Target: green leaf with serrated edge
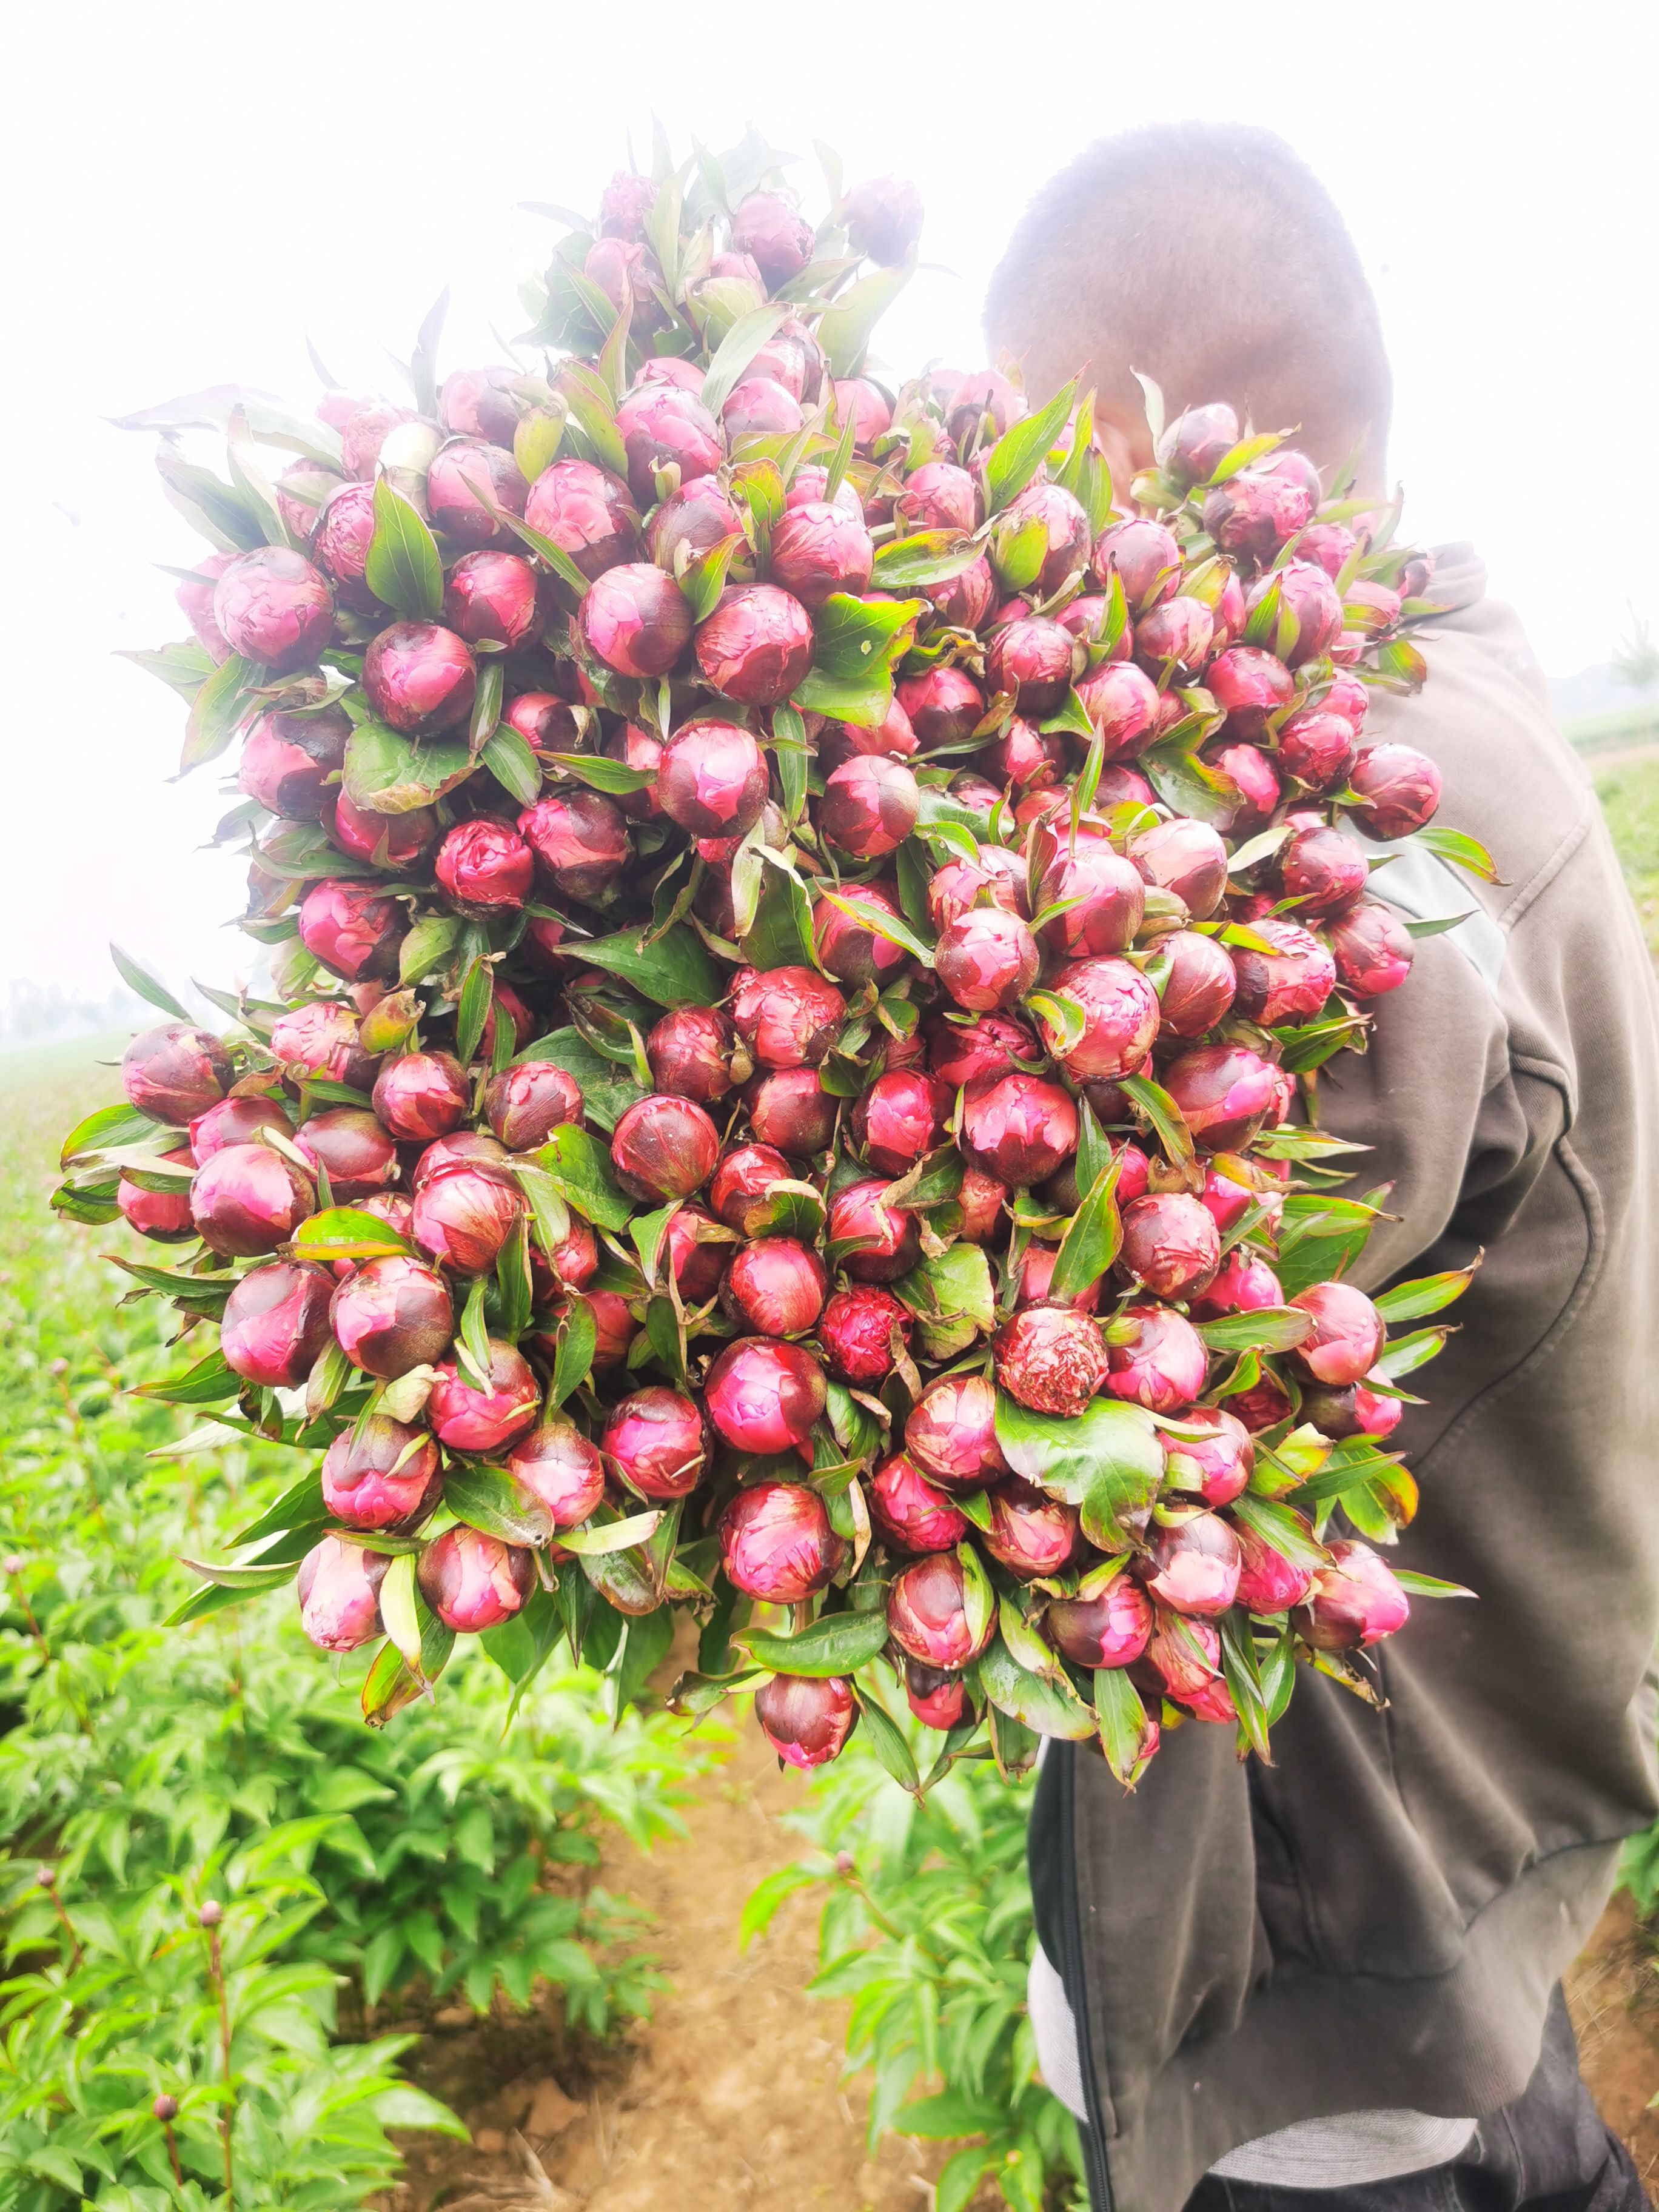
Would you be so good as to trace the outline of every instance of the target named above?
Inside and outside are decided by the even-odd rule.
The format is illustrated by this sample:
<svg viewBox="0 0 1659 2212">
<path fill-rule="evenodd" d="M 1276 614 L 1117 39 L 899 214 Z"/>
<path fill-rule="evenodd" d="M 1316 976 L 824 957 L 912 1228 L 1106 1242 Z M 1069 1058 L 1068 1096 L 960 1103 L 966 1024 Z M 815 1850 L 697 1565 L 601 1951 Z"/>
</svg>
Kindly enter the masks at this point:
<svg viewBox="0 0 1659 2212">
<path fill-rule="evenodd" d="M 1437 1356 L 1453 1330 L 1443 1328 L 1422 1331 L 1388 1343 L 1376 1362 L 1373 1372 L 1389 1382 L 1417 1370 Z"/>
<path fill-rule="evenodd" d="M 1048 1296 L 1060 1301 L 1072 1301 L 1097 1282 L 1115 1261 L 1122 1241 L 1121 1221 L 1115 1194 L 1123 1155 L 1120 1152 L 1110 1159 L 1087 1191 L 1062 1238 L 1054 1266 Z"/>
<path fill-rule="evenodd" d="M 494 969 L 487 958 L 478 954 L 469 963 L 459 995 L 457 1012 L 456 1055 L 464 1067 L 469 1065 L 477 1051 L 490 1011 L 494 993 Z"/>
<path fill-rule="evenodd" d="M 572 1297 L 558 1323 L 554 1370 L 549 1395 L 553 1407 L 562 1406 L 584 1382 L 590 1372 L 597 1341 L 597 1327 L 592 1309 L 583 1299 Z"/>
<path fill-rule="evenodd" d="M 1145 1706 L 1126 1669 L 1101 1668 L 1093 1674 L 1093 1691 L 1096 1718 L 1107 1764 L 1119 1781 L 1127 1785 L 1132 1782 L 1143 1754 L 1146 1721 Z"/>
<path fill-rule="evenodd" d="M 998 1394 L 995 1434 L 1012 1469 L 1053 1495 L 1079 1508 L 1085 1535 L 1101 1550 L 1115 1552 L 1124 1548 L 1121 1517 L 1152 1503 L 1163 1478 L 1164 1455 L 1154 1423 L 1141 1409 L 1111 1400 L 1095 1398 L 1078 1417 L 1063 1418 L 1035 1413 L 1001 1391 Z"/>
<path fill-rule="evenodd" d="M 973 536 L 957 532 L 942 529 L 921 532 L 885 544 L 877 550 L 871 579 L 870 589 L 903 592 L 947 581 L 964 573 L 980 556 L 980 548 Z"/>
<path fill-rule="evenodd" d="M 1009 504 L 1031 481 L 1066 426 L 1076 393 L 1075 379 L 1059 390 L 1042 410 L 1013 425 L 1000 438 L 986 457 L 984 466 L 988 510 L 993 515 Z"/>
<path fill-rule="evenodd" d="M 1096 1734 L 1096 1721 L 1062 1674 L 1048 1680 L 1019 1664 L 999 1632 L 976 1664 L 978 1683 L 991 1703 L 1041 1734 L 1073 1741 L 1084 1741 Z"/>
<path fill-rule="evenodd" d="M 1480 842 L 1465 833 L 1436 823 L 1430 823 L 1404 841 L 1405 844 L 1420 846 L 1486 882 L 1497 885 L 1502 882 L 1492 855 Z"/>
<path fill-rule="evenodd" d="M 742 316 L 727 331 L 714 353 L 705 373 L 702 388 L 702 403 L 716 418 L 752 360 L 788 317 L 788 307 L 775 301 Z"/>
<path fill-rule="evenodd" d="M 343 775 L 343 788 L 353 804 L 372 812 L 395 816 L 430 805 L 471 774 L 474 766 L 465 738 L 443 738 L 418 743 L 371 719 L 356 724 L 348 742 Z"/>
<path fill-rule="evenodd" d="M 500 1540 L 517 1547 L 538 1547 L 546 1544 L 553 1534 L 553 1519 L 545 1504 L 516 1481 L 504 1468 L 472 1464 L 452 1464 L 445 1477 L 443 1502 L 459 1520 Z"/>
<path fill-rule="evenodd" d="M 590 1522 L 580 1528 L 566 1528 L 560 1532 L 560 1543 L 580 1558 L 606 1559 L 618 1551 L 634 1551 L 641 1544 L 647 1544 L 661 1525 L 661 1509 L 658 1506 L 647 1513 L 628 1513 L 620 1520 Z"/>
<path fill-rule="evenodd" d="M 1394 1566 L 1391 1570 L 1395 1580 L 1408 1595 L 1430 1599 L 1475 1598 L 1479 1594 L 1469 1588 L 1437 1577 Z"/>
<path fill-rule="evenodd" d="M 703 947 L 693 930 L 678 924 L 649 944 L 642 942 L 646 933 L 633 931 L 596 940 L 573 940 L 569 950 L 584 962 L 620 975 L 640 994 L 665 1007 L 715 1005 L 725 994 L 730 979 Z"/>
<path fill-rule="evenodd" d="M 933 952 L 903 921 L 869 906 L 861 905 L 826 889 L 820 891 L 819 897 L 864 927 L 901 947 L 925 967 L 933 968 Z"/>
<path fill-rule="evenodd" d="M 412 1252 L 412 1243 L 390 1223 L 364 1211 L 349 1207 L 334 1207 L 311 1216 L 299 1225 L 291 1242 L 296 1256 L 316 1261 L 362 1260 Z"/>
<path fill-rule="evenodd" d="M 369 591 L 408 622 L 434 622 L 441 612 L 444 589 L 442 562 L 433 533 L 416 508 L 383 478 L 375 483 L 374 493 L 374 526 L 363 574 Z"/>
<path fill-rule="evenodd" d="M 118 946 L 112 943 L 109 948 L 112 962 L 123 981 L 141 998 L 174 1018 L 187 1023 L 193 1023 L 194 1018 L 181 1004 L 152 973 L 130 957 Z"/>
<path fill-rule="evenodd" d="M 517 1055 L 519 1063 L 544 1059 L 562 1066 L 574 1078 L 582 1091 L 584 1109 L 587 1117 L 610 1131 L 628 1107 L 647 1094 L 639 1084 L 618 1073 L 617 1066 L 605 1060 L 575 1029 L 563 1029 L 535 1041 Z"/>
<path fill-rule="evenodd" d="M 1176 1103 L 1167 1091 L 1146 1077 L 1136 1075 L 1121 1079 L 1121 1087 L 1134 1099 L 1152 1124 L 1171 1164 L 1191 1170 L 1195 1158 L 1193 1138 Z"/>
<path fill-rule="evenodd" d="M 825 1615 L 793 1636 L 783 1637 L 759 1626 L 734 1632 L 730 1640 L 748 1652 L 756 1662 L 776 1672 L 821 1677 L 850 1675 L 876 1656 L 889 1640 L 884 1611 L 848 1612 Z"/>
<path fill-rule="evenodd" d="M 1287 1305 L 1257 1309 L 1224 1316 L 1197 1324 L 1200 1336 L 1211 1352 L 1236 1352 L 1254 1348 L 1273 1352 L 1286 1351 L 1304 1341 L 1314 1328 L 1312 1316 L 1298 1308 Z"/>
<path fill-rule="evenodd" d="M 519 730 L 499 724 L 483 744 L 480 756 L 483 765 L 508 794 L 526 808 L 534 804 L 541 789 L 542 774 L 533 750 Z"/>
<path fill-rule="evenodd" d="M 137 1146 L 161 1139 L 163 1133 L 157 1122 L 128 1104 L 100 1108 L 76 1125 L 64 1140 L 60 1152 L 59 1167 L 67 1170 L 74 1162 L 113 1148 Z"/>
<path fill-rule="evenodd" d="M 249 687 L 260 679 L 260 672 L 254 665 L 232 654 L 203 682 L 191 698 L 179 767 L 180 775 L 223 753 L 239 726 L 257 703 Z"/>
<path fill-rule="evenodd" d="M 587 1131 L 572 1124 L 562 1124 L 551 1133 L 548 1141 L 535 1156 L 535 1164 L 554 1177 L 571 1206 L 596 1226 L 614 1232 L 625 1228 L 634 1206 L 616 1180 L 608 1148 Z"/>
<path fill-rule="evenodd" d="M 1375 1297 L 1372 1303 L 1385 1320 L 1391 1322 L 1416 1319 L 1437 1312 L 1455 1301 L 1468 1287 L 1481 1264 L 1479 1258 L 1466 1267 L 1398 1284 Z"/>
<path fill-rule="evenodd" d="M 854 1691 L 872 1752 L 890 1777 L 911 1796 L 921 1796 L 921 1778 L 910 1747 L 902 1730 L 876 1700 L 854 1686 Z"/>
</svg>

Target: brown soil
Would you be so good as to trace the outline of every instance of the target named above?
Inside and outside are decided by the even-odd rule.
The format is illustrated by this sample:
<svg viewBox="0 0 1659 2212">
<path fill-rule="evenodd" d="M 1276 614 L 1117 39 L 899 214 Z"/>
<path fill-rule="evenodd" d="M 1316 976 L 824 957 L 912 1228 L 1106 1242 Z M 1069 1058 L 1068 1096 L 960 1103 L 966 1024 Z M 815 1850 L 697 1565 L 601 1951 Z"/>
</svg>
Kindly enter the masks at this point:
<svg viewBox="0 0 1659 2212">
<path fill-rule="evenodd" d="M 474 2132 L 472 2145 L 411 2136 L 406 2180 L 386 2199 L 389 2212 L 483 2212 L 484 2206 L 538 2206 L 553 2212 L 708 2212 L 708 2208 L 754 2204 L 772 2212 L 919 2212 L 945 2151 L 890 2136 L 873 2158 L 866 2154 L 864 2094 L 839 2082 L 846 2008 L 802 1994 L 817 1963 L 815 1908 L 809 1896 L 785 1905 L 765 1940 L 738 1951 L 738 1917 L 754 1885 L 807 1848 L 781 1820 L 803 1798 L 801 1778 L 781 1773 L 756 1728 L 742 1725 L 729 1764 L 708 1778 L 687 1814 L 690 1837 L 641 1856 L 623 1844 L 599 1877 L 655 1914 L 660 1964 L 673 1985 L 620 2051 L 594 2057 L 568 2045 L 556 2023 L 539 2014 L 434 2034 L 410 2057 L 416 2079 L 463 2113 Z"/>
<path fill-rule="evenodd" d="M 738 1951 L 738 1915 L 754 1885 L 805 1848 L 783 1819 L 801 1802 L 801 1778 L 780 1773 L 757 1729 L 740 1725 L 730 1762 L 708 1778 L 688 1812 L 689 1838 L 643 1856 L 621 1845 L 600 1876 L 657 1916 L 656 1947 L 672 1987 L 618 2050 L 599 2053 L 565 2035 L 556 2008 L 438 2027 L 410 2057 L 414 2078 L 467 2118 L 472 2143 L 411 2136 L 406 2178 L 384 2201 L 388 2212 L 485 2212 L 485 2207 L 539 2208 L 539 2212 L 705 2212 L 709 2208 L 754 2204 L 771 2212 L 921 2212 L 947 2148 L 890 2136 L 872 2159 L 865 2150 L 865 2095 L 839 2081 L 846 2008 L 802 1994 L 817 1961 L 811 1895 L 785 1905 L 765 1941 Z M 1653 1948 L 1623 1898 L 1611 1905 L 1567 1984 L 1587 2079 L 1607 2119 L 1628 2142 L 1650 2192 L 1659 2174 L 1659 2114 L 1648 2107 L 1659 2087 L 1659 1983 Z"/>
</svg>

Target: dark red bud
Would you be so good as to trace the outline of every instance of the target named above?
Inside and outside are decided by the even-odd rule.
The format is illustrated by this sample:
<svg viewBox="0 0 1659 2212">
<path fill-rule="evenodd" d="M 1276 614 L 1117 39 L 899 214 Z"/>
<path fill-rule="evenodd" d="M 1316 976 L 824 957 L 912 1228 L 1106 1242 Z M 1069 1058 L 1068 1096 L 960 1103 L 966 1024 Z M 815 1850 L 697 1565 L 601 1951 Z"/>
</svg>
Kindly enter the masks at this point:
<svg viewBox="0 0 1659 2212">
<path fill-rule="evenodd" d="M 264 545 L 231 560 L 214 586 L 212 618 L 232 652 L 276 675 L 313 665 L 331 635 L 335 608 L 333 591 L 325 575 L 301 555 L 284 547 Z"/>
<path fill-rule="evenodd" d="M 441 1278 L 429 1266 L 410 1256 L 390 1255 L 366 1262 L 338 1285 L 334 1293 L 330 1316 L 336 1340 L 354 1365 L 380 1380 L 393 1380 L 416 1366 L 435 1363 L 448 1347 L 453 1334 L 453 1310 L 449 1292 Z"/>
<path fill-rule="evenodd" d="M 422 1553 L 416 1574 L 421 1591 L 440 1621 L 459 1633 L 477 1633 L 498 1626 L 518 1613 L 536 1585 L 535 1566 L 530 1551 L 509 1546 L 464 1523 L 441 1533 Z"/>
</svg>

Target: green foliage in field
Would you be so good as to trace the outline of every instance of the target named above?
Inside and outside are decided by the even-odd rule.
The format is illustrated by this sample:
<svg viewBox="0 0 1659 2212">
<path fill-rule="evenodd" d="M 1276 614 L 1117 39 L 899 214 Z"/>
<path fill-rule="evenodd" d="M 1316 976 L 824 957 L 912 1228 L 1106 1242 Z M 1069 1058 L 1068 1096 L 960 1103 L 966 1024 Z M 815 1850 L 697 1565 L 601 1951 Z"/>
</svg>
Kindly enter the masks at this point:
<svg viewBox="0 0 1659 2212">
<path fill-rule="evenodd" d="M 851 1999 L 846 2071 L 872 2076 L 868 2127 L 872 2145 L 888 2130 L 941 2140 L 974 2138 L 949 2158 L 938 2180 L 937 2212 L 962 2212 L 988 2176 L 1015 2212 L 1054 2212 L 1085 2204 L 1074 2121 L 1037 2077 L 1035 2045 L 1025 2008 L 1026 1975 L 1036 1939 L 1024 1851 L 1031 1786 L 1005 1784 L 989 1761 L 963 1760 L 917 1804 L 887 1778 L 860 1729 L 839 1761 L 813 1779 L 811 1806 L 796 1821 L 820 1848 L 757 1887 L 743 1915 L 745 1942 L 763 1933 L 787 1898 L 811 1889 L 823 1893 L 820 1972 L 809 1987 L 813 1995 Z M 940 1740 L 907 1723 L 918 1759 L 926 1769 Z"/>
<path fill-rule="evenodd" d="M 589 1884 L 603 1832 L 617 1826 L 642 1844 L 680 1825 L 674 1806 L 695 1764 L 673 1723 L 635 1713 L 611 1729 L 596 1675 L 540 1679 L 507 1729 L 511 1689 L 479 1654 L 453 1668 L 442 1707 L 412 1707 L 378 1735 L 364 1726 L 356 1695 L 300 1638 L 289 1592 L 171 1632 L 160 1623 L 194 1584 L 177 1557 L 216 1548 L 294 1477 L 293 1455 L 267 1445 L 179 1450 L 187 1419 L 124 1393 L 173 1363 L 156 1301 L 116 1308 L 124 1283 L 97 1255 L 118 1240 L 56 1224 L 45 1212 L 46 1133 L 72 1119 L 50 1075 L 54 1057 L 85 1101 L 84 1049 L 0 1068 L 0 2212 L 55 2212 L 83 2201 L 117 2212 L 224 2203 L 227 2118 L 234 2196 L 241 2205 L 357 2206 L 396 2170 L 387 2126 L 459 2125 L 398 2077 L 402 2039 L 338 2042 L 336 2002 L 360 2034 L 393 1995 L 405 2014 L 459 1994 L 478 2011 L 552 1987 L 572 2021 L 596 2034 L 645 2011 L 658 1985 L 634 1909 Z M 222 1973 L 196 1912 L 209 1899 L 223 1905 Z M 172 2150 L 151 2106 L 158 2094 L 178 2100 Z"/>
<path fill-rule="evenodd" d="M 1589 763 L 1619 859 L 1642 916 L 1650 951 L 1659 959 L 1659 750 L 1653 754 L 1596 771 Z"/>
</svg>

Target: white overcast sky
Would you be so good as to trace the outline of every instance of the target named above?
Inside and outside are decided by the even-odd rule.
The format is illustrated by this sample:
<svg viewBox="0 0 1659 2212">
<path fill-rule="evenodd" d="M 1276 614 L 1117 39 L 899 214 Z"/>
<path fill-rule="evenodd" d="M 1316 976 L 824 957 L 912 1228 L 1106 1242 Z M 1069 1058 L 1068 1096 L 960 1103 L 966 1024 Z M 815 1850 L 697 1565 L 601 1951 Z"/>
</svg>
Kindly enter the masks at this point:
<svg viewBox="0 0 1659 2212">
<path fill-rule="evenodd" d="M 1397 382 L 1393 470 L 1405 482 L 1413 536 L 1476 538 L 1553 672 L 1604 659 L 1626 623 L 1626 600 L 1659 616 L 1659 319 L 1652 111 L 1659 67 L 1652 5 L 1303 7 L 948 4 L 710 7 L 356 0 L 108 4 L 22 10 L 6 39 L 10 89 L 0 152 L 12 329 L 0 365 L 11 457 L 6 467 L 6 865 L 0 871 L 0 974 L 103 995 L 112 935 L 172 975 L 228 980 L 249 949 L 222 924 L 240 904 L 238 866 L 194 849 L 221 806 L 210 769 L 174 786 L 181 714 L 170 693 L 112 654 L 181 634 L 161 562 L 192 560 L 198 544 L 158 495 L 149 440 L 118 434 L 103 419 L 223 380 L 314 400 L 304 334 L 343 381 L 395 392 L 379 347 L 401 351 L 443 283 L 455 288 L 445 368 L 495 358 L 489 330 L 517 331 L 516 277 L 546 257 L 550 229 L 513 207 L 535 198 L 589 208 L 633 135 L 644 161 L 654 110 L 677 144 L 728 143 L 749 120 L 809 160 L 798 174 L 819 213 L 813 137 L 839 149 L 849 178 L 890 170 L 915 178 L 930 210 L 923 252 L 956 274 L 921 276 L 883 328 L 885 360 L 981 362 L 976 313 L 985 280 L 1030 191 L 1094 136 L 1139 121 L 1190 115 L 1243 119 L 1281 131 L 1324 178 L 1351 224 L 1380 299 Z"/>
</svg>

